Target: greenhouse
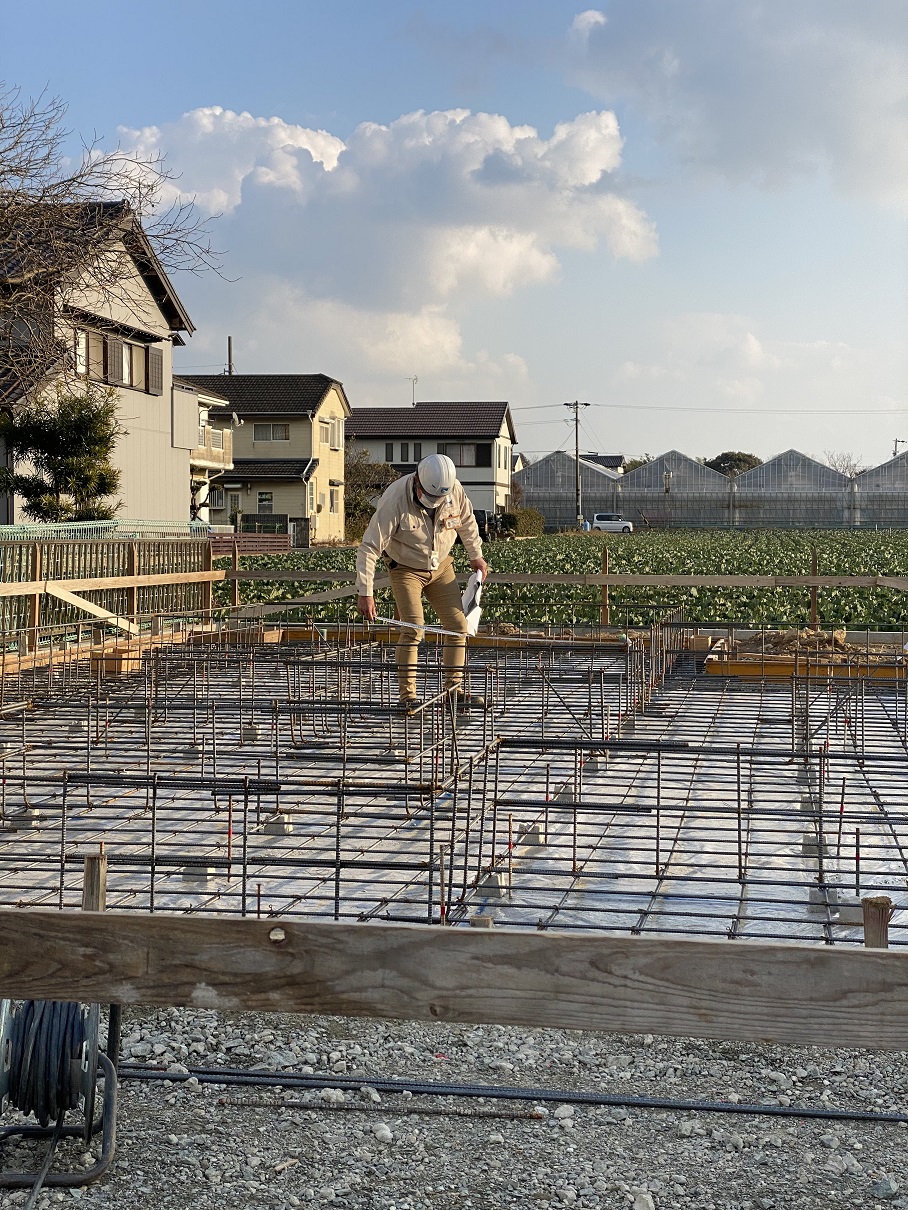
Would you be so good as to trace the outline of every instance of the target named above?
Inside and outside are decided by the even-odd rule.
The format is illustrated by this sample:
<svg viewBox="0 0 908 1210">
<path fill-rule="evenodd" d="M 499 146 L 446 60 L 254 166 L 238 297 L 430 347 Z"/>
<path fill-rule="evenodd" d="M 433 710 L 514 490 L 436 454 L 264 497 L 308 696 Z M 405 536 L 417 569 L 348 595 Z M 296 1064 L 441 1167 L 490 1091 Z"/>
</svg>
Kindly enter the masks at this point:
<svg viewBox="0 0 908 1210">
<path fill-rule="evenodd" d="M 624 475 L 616 486 L 616 510 L 636 524 L 656 528 L 670 528 L 700 526 L 728 526 L 731 520 L 729 478 L 674 449 Z"/>
<path fill-rule="evenodd" d="M 674 449 L 624 475 L 615 474 L 585 458 L 580 459 L 582 513 L 588 520 L 597 511 L 619 513 L 640 528 L 908 528 L 908 452 L 852 478 L 796 450 L 791 449 L 732 479 Z M 523 505 L 541 510 L 549 532 L 575 525 L 575 492 L 576 462 L 572 454 L 558 450 L 514 475 L 513 482 L 523 490 Z"/>
<path fill-rule="evenodd" d="M 512 475 L 512 483 L 522 489 L 524 506 L 538 509 L 544 514 L 547 530 L 551 531 L 576 526 L 576 497 L 577 463 L 573 455 L 563 451 L 555 451 Z M 596 512 L 618 512 L 615 502 L 615 485 L 622 475 L 580 457 L 581 508 L 583 515 L 590 519 Z"/>
</svg>

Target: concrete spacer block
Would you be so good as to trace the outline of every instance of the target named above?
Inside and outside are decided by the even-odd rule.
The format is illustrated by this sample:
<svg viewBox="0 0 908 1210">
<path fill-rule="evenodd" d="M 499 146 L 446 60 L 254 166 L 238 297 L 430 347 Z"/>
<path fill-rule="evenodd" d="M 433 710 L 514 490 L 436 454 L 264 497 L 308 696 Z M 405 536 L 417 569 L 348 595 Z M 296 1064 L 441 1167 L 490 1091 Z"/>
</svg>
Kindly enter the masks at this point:
<svg viewBox="0 0 908 1210">
<path fill-rule="evenodd" d="M 817 906 L 826 906 L 833 908 L 837 906 L 838 898 L 838 893 L 836 888 L 831 886 L 811 886 L 809 892 L 809 904 Z"/>
<path fill-rule="evenodd" d="M 27 808 L 21 811 L 13 813 L 7 815 L 7 822 L 13 827 L 18 829 L 22 828 L 39 827 L 44 823 L 45 819 L 41 812 L 33 808 Z"/>
<path fill-rule="evenodd" d="M 268 818 L 265 822 L 262 829 L 265 834 L 274 835 L 286 835 L 293 832 L 293 824 L 289 816 L 282 814 L 278 814 Z"/>
<path fill-rule="evenodd" d="M 207 866 L 193 866 L 184 866 L 181 871 L 182 880 L 187 882 L 206 883 L 215 879 L 217 872 L 215 867 Z"/>
<path fill-rule="evenodd" d="M 494 919 L 490 916 L 477 913 L 473 913 L 469 918 L 470 927 L 490 929 L 494 926 Z"/>
<path fill-rule="evenodd" d="M 261 733 L 261 729 L 258 724 L 244 724 L 241 728 L 241 742 L 246 743 L 252 743 L 258 741 Z"/>
<path fill-rule="evenodd" d="M 817 858 L 819 855 L 820 847 L 818 837 L 812 833 L 802 833 L 801 850 L 803 856 Z M 824 856 L 829 856 L 829 847 L 824 843 L 822 849 Z"/>
<path fill-rule="evenodd" d="M 491 871 L 479 882 L 477 890 L 489 897 L 501 897 L 505 895 L 506 891 L 502 875 L 497 871 Z"/>
<path fill-rule="evenodd" d="M 839 902 L 838 907 L 839 923 L 844 925 L 863 926 L 863 910 L 860 898 L 850 897 L 846 897 Z"/>
</svg>

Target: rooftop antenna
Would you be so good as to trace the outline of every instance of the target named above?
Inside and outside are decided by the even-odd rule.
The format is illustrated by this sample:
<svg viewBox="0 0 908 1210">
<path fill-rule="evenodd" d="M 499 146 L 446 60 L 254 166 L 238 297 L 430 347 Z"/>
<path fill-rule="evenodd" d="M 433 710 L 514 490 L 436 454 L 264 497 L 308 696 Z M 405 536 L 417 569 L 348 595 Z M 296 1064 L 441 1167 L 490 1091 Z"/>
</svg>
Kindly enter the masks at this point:
<svg viewBox="0 0 908 1210">
<path fill-rule="evenodd" d="M 904 439 L 895 439 L 894 443 L 893 454 L 893 458 L 898 457 L 899 447 L 901 445 L 908 445 L 908 440 Z"/>
<path fill-rule="evenodd" d="M 228 376 L 234 376 L 233 345 L 232 336 L 228 336 L 227 341 L 227 348 L 228 352 L 227 361 L 227 370 L 226 372 Z"/>
<path fill-rule="evenodd" d="M 414 375 L 406 380 L 411 381 L 412 387 L 411 406 L 416 406 L 416 386 L 418 382 L 418 377 Z"/>
</svg>

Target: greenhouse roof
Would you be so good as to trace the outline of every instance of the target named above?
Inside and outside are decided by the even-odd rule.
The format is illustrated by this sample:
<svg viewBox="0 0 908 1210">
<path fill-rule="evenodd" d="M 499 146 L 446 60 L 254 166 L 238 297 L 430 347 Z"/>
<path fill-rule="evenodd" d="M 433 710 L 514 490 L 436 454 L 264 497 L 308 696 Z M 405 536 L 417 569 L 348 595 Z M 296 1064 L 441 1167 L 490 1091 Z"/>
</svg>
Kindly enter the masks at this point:
<svg viewBox="0 0 908 1210">
<path fill-rule="evenodd" d="M 769 491 L 790 489 L 840 491 L 844 489 L 850 481 L 846 475 L 794 449 L 791 449 L 738 476 L 735 482 L 738 491 Z"/>
</svg>

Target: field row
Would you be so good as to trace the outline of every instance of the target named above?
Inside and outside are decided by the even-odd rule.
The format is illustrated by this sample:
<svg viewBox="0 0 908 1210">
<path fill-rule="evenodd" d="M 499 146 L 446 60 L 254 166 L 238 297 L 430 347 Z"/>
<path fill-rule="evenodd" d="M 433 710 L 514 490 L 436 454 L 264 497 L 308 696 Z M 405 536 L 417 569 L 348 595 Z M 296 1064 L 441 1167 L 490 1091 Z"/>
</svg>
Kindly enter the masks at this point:
<svg viewBox="0 0 908 1210">
<path fill-rule="evenodd" d="M 485 549 L 492 570 L 502 573 L 590 574 L 600 572 L 603 548 L 609 551 L 609 569 L 612 573 L 742 575 L 751 574 L 810 575 L 814 550 L 820 575 L 908 575 L 908 531 L 804 531 L 703 531 L 643 532 L 632 535 L 570 534 L 491 544 Z M 805 625 L 809 619 L 809 597 L 806 590 L 701 588 L 669 589 L 615 588 L 610 594 L 614 624 L 644 624 L 666 608 L 683 605 L 688 619 L 702 623 L 722 621 L 784 627 Z M 510 586 L 490 584 L 484 596 L 485 620 L 524 623 L 595 623 L 599 616 L 600 595 L 598 588 L 556 585 Z M 819 613 L 823 625 L 908 629 L 908 595 L 891 590 L 834 588 L 819 591 Z M 281 556 L 255 556 L 243 560 L 243 567 L 353 571 L 356 552 L 354 547 L 293 551 Z M 324 581 L 300 582 L 294 585 L 261 581 L 243 586 L 243 603 L 276 601 L 325 589 Z M 319 609 L 320 614 L 338 619 L 354 616 L 353 602 L 346 600 Z M 455 556 L 461 570 L 468 567 L 461 547 Z M 221 585 L 221 604 L 227 601 L 226 586 Z"/>
</svg>

